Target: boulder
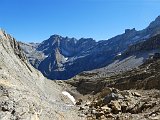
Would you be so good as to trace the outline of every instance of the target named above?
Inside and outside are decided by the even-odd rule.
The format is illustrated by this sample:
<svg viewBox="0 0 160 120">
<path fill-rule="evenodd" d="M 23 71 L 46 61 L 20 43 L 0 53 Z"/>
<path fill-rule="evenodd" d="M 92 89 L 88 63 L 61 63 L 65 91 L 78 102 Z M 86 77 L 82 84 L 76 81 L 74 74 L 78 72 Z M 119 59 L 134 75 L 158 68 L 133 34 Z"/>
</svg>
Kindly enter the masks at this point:
<svg viewBox="0 0 160 120">
<path fill-rule="evenodd" d="M 113 100 L 117 100 L 118 99 L 118 95 L 114 93 L 110 93 L 112 94 L 109 94 L 104 98 L 103 103 L 106 104 L 110 103 L 112 99 Z"/>
<path fill-rule="evenodd" d="M 131 97 L 132 95 L 133 94 L 129 91 L 121 91 L 120 94 L 124 97 Z"/>
<path fill-rule="evenodd" d="M 160 115 L 154 117 L 151 116 L 150 118 L 149 116 L 150 120 L 160 120 Z"/>
<path fill-rule="evenodd" d="M 100 108 L 105 112 L 103 113 L 107 114 L 111 112 L 111 108 L 110 108 L 106 105 Z"/>
<path fill-rule="evenodd" d="M 105 115 L 103 115 L 98 118 L 101 120 L 106 120 L 106 119 Z"/>
<path fill-rule="evenodd" d="M 105 118 L 114 118 L 113 114 L 112 113 L 104 115 L 107 117 Z"/>
<path fill-rule="evenodd" d="M 137 93 L 139 92 L 136 92 L 132 93 L 132 95 L 137 97 L 141 97 L 141 94 Z"/>
<path fill-rule="evenodd" d="M 127 109 L 128 105 L 124 102 L 122 102 L 121 105 L 121 109 L 122 113 L 126 113 L 127 111 Z"/>
<path fill-rule="evenodd" d="M 81 107 L 80 106 L 79 111 L 84 110 L 84 109 L 85 108 Z"/>
<path fill-rule="evenodd" d="M 77 100 L 76 105 L 81 105 L 82 103 L 82 99 L 78 99 L 78 102 Z"/>
<path fill-rule="evenodd" d="M 103 111 L 99 111 L 101 112 L 97 112 L 95 113 L 96 119 L 98 119 L 105 114 L 104 113 Z"/>
<path fill-rule="evenodd" d="M 121 106 L 118 101 L 110 101 L 112 102 L 108 105 L 111 107 L 112 111 L 114 114 L 118 114 L 121 110 Z"/>
<path fill-rule="evenodd" d="M 107 87 L 105 88 L 99 93 L 98 98 L 103 98 L 108 95 L 112 93 L 112 89 Z"/>
</svg>

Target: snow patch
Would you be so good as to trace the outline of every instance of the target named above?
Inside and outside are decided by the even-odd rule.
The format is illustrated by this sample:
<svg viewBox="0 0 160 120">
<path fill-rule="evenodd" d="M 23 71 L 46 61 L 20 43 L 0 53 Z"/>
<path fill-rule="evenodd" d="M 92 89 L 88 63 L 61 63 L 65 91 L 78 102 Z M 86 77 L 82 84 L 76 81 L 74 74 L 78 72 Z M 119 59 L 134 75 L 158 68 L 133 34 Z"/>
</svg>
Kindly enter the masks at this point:
<svg viewBox="0 0 160 120">
<path fill-rule="evenodd" d="M 119 56 L 121 56 L 121 53 L 116 54 Z"/>
<path fill-rule="evenodd" d="M 74 104 L 76 104 L 76 100 L 75 99 L 71 94 L 66 91 L 62 91 L 62 94 L 68 97 L 73 103 Z"/>
<path fill-rule="evenodd" d="M 68 59 L 68 57 L 65 57 L 66 62 Z"/>
<path fill-rule="evenodd" d="M 45 55 L 45 58 L 49 57 L 47 56 L 49 55 Z"/>
</svg>

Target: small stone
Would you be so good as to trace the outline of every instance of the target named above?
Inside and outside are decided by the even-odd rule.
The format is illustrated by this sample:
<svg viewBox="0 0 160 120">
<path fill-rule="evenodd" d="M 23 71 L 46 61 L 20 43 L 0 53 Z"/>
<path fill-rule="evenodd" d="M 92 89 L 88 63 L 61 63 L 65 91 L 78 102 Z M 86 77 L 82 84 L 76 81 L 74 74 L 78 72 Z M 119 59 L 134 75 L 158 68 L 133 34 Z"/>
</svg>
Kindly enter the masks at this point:
<svg viewBox="0 0 160 120">
<path fill-rule="evenodd" d="M 81 117 L 85 117 L 85 114 L 80 114 L 77 116 Z"/>
<path fill-rule="evenodd" d="M 84 108 L 82 107 L 80 107 L 79 110 L 84 110 Z"/>
<path fill-rule="evenodd" d="M 106 118 L 114 118 L 114 117 L 111 113 L 104 116 L 106 116 Z"/>
<path fill-rule="evenodd" d="M 103 116 L 100 116 L 100 120 L 106 120 L 106 119 L 105 115 L 101 115 Z"/>
<path fill-rule="evenodd" d="M 121 111 L 121 107 L 118 101 L 111 101 L 110 106 L 111 104 L 112 112 L 116 114 L 117 114 Z"/>
<path fill-rule="evenodd" d="M 101 98 L 103 98 L 108 95 L 112 93 L 112 89 L 108 87 L 104 88 L 101 92 L 99 96 Z"/>
<path fill-rule="evenodd" d="M 82 99 L 78 99 L 78 102 L 77 100 L 76 105 L 81 105 L 82 103 Z"/>
<path fill-rule="evenodd" d="M 134 91 L 133 96 L 140 97 L 142 96 L 137 92 L 135 92 Z"/>
<path fill-rule="evenodd" d="M 121 109 L 122 113 L 126 113 L 127 111 L 127 107 L 128 107 L 126 103 L 124 102 L 122 103 L 121 104 Z"/>
<path fill-rule="evenodd" d="M 160 120 L 160 115 L 154 117 L 150 117 L 150 120 Z"/>
<path fill-rule="evenodd" d="M 111 112 L 111 108 L 110 108 L 106 105 L 100 108 L 105 112 L 103 113 L 107 113 L 106 114 Z"/>
<path fill-rule="evenodd" d="M 97 119 L 103 115 L 104 115 L 104 112 L 102 111 L 100 112 L 96 112 L 95 114 Z"/>
<path fill-rule="evenodd" d="M 94 114 L 96 113 L 96 110 L 92 110 L 91 113 Z"/>
<path fill-rule="evenodd" d="M 155 114 L 150 115 L 153 117 L 154 117 L 157 115 Z"/>
<path fill-rule="evenodd" d="M 112 92 L 117 94 L 118 92 L 119 94 L 119 90 L 114 88 L 113 87 Z"/>
<path fill-rule="evenodd" d="M 114 93 L 112 93 L 108 95 L 104 98 L 103 103 L 105 104 L 109 104 L 107 103 L 111 102 L 111 100 L 117 100 L 118 99 L 118 95 Z"/>
<path fill-rule="evenodd" d="M 131 97 L 132 95 L 130 91 L 122 91 L 120 92 L 122 96 L 127 97 Z"/>
</svg>

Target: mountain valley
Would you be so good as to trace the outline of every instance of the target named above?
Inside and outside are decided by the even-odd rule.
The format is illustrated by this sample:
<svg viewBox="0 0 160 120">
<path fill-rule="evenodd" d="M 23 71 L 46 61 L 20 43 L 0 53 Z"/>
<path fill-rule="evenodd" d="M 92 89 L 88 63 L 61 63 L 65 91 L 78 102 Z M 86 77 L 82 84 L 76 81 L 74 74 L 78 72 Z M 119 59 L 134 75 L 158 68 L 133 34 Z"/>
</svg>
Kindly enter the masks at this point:
<svg viewBox="0 0 160 120">
<path fill-rule="evenodd" d="M 82 38 L 80 39 L 65 37 L 58 35 L 53 35 L 48 39 L 40 43 L 29 43 L 17 42 L 15 38 L 8 34 L 4 30 L 0 30 L 0 110 L 0 119 L 3 120 L 160 120 L 160 78 L 159 80 L 160 72 L 160 16 L 158 16 L 148 27 L 142 30 L 138 31 L 134 29 L 126 29 L 124 33 L 107 40 L 97 41 L 91 38 Z"/>
<path fill-rule="evenodd" d="M 154 36 L 158 34 L 160 34 L 160 16 L 158 16 L 148 27 L 142 30 L 138 31 L 135 30 L 135 28 L 131 29 L 126 29 L 124 34 L 118 35 L 110 39 L 98 41 L 98 42 L 91 38 L 82 38 L 78 40 L 74 38 L 63 37 L 58 35 L 54 35 L 50 36 L 50 38 L 46 40 L 41 43 L 34 44 L 34 43 L 30 44 L 20 43 L 21 48 L 24 50 L 31 64 L 37 69 L 42 72 L 43 75 L 48 78 L 51 79 L 65 80 L 71 78 L 80 73 L 84 71 L 89 71 L 100 68 L 105 67 L 109 68 L 109 70 L 113 63 L 114 64 L 120 64 L 122 63 L 120 62 L 132 60 L 129 62 L 134 62 L 135 65 L 130 66 L 131 64 L 124 63 L 126 66 L 124 70 L 122 66 L 121 68 L 123 72 L 124 71 L 129 70 L 142 64 L 147 58 L 149 53 L 145 54 L 145 53 L 141 55 L 139 54 L 137 59 L 136 55 L 121 56 L 122 54 L 124 55 L 127 50 L 127 49 L 131 51 L 131 46 L 138 43 L 145 41 Z"/>
</svg>

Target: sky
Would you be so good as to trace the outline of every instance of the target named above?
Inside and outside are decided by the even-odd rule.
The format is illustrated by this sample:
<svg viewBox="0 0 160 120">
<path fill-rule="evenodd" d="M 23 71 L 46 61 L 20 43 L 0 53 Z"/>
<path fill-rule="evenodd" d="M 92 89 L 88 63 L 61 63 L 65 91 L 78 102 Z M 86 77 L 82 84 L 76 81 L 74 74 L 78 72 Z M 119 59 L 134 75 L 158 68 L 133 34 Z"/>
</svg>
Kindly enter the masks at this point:
<svg viewBox="0 0 160 120">
<path fill-rule="evenodd" d="M 0 28 L 5 30 L 19 41 L 26 42 L 40 42 L 49 38 L 51 35 L 56 34 L 63 36 L 74 37 L 78 39 L 83 37 L 87 38 L 91 37 L 98 41 L 99 40 L 105 40 L 114 36 L 120 34 L 124 33 L 124 30 L 127 29 L 136 28 L 136 30 L 141 30 L 148 26 L 150 22 L 154 20 L 160 13 L 160 0 L 0 0 Z"/>
</svg>

